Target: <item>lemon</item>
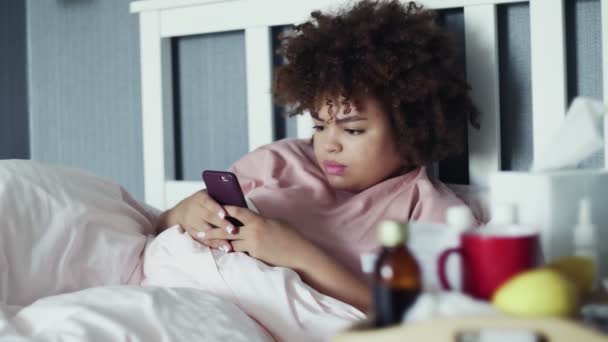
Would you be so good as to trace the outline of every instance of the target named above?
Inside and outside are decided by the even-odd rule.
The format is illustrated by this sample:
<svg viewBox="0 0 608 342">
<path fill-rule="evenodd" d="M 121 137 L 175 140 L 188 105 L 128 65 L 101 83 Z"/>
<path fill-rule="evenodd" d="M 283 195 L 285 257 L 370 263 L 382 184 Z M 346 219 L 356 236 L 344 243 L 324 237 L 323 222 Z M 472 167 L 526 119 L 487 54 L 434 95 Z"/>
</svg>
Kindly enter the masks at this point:
<svg viewBox="0 0 608 342">
<path fill-rule="evenodd" d="M 530 317 L 553 316 L 564 317 L 572 315 L 577 306 L 578 298 L 578 293 L 574 284 L 569 279 L 558 272 L 549 268 L 541 268 L 520 273 L 508 280 L 495 291 L 492 300 L 493 305 L 503 312 L 514 315 Z"/>
<path fill-rule="evenodd" d="M 559 272 L 575 284 L 581 297 L 587 294 L 591 291 L 596 275 L 595 265 L 590 258 L 576 256 L 568 257 L 555 260 L 544 266 Z"/>
</svg>

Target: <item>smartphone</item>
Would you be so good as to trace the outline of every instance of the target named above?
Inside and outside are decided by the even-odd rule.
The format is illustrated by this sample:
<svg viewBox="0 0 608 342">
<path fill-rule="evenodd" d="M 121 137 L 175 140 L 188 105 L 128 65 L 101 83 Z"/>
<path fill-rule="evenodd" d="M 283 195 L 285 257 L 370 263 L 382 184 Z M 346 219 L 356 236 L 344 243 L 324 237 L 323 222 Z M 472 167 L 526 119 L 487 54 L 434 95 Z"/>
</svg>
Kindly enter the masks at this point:
<svg viewBox="0 0 608 342">
<path fill-rule="evenodd" d="M 247 204 L 237 177 L 232 172 L 222 171 L 206 170 L 202 173 L 202 177 L 207 189 L 208 194 L 219 204 L 223 206 L 226 205 L 247 208 Z M 236 226 L 244 226 L 241 222 L 231 217 L 227 217 L 225 218 Z"/>
</svg>

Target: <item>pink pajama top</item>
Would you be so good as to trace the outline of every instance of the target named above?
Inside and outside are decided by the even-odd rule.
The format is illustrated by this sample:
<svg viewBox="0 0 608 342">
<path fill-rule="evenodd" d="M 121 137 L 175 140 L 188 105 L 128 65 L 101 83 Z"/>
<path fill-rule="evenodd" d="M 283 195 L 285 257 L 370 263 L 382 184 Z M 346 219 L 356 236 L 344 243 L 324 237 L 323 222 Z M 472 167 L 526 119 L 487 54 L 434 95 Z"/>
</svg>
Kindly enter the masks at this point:
<svg viewBox="0 0 608 342">
<path fill-rule="evenodd" d="M 335 190 L 331 188 L 316 160 L 310 140 L 286 139 L 259 148 L 240 159 L 230 169 L 238 177 L 246 197 L 254 203 L 262 216 L 286 222 L 308 239 L 344 265 L 363 280 L 359 262 L 359 254 L 366 252 L 371 252 L 379 246 L 376 237 L 376 226 L 382 219 L 391 219 L 403 222 L 416 221 L 442 223 L 448 207 L 464 203 L 442 183 L 430 181 L 424 167 L 419 167 L 403 175 L 388 179 L 358 193 Z"/>
</svg>

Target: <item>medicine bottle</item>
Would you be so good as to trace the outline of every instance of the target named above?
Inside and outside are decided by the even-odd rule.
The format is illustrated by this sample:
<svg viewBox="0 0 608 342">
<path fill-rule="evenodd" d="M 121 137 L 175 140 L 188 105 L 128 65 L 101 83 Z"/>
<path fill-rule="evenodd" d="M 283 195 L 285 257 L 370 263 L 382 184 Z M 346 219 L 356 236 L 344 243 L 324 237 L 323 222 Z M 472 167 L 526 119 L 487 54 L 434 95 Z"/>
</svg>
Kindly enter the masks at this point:
<svg viewBox="0 0 608 342">
<path fill-rule="evenodd" d="M 421 272 L 417 261 L 406 246 L 408 231 L 408 225 L 392 221 L 382 221 L 378 228 L 378 236 L 381 247 L 374 269 L 374 303 L 375 325 L 379 327 L 400 323 L 408 309 L 412 306 L 421 292 Z"/>
</svg>

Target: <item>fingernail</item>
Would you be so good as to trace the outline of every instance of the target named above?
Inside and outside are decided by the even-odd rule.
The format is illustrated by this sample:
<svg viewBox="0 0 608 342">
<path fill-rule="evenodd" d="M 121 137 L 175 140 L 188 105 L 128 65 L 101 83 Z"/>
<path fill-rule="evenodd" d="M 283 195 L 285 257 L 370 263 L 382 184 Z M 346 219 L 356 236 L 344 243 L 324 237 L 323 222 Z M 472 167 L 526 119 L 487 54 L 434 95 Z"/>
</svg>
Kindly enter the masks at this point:
<svg viewBox="0 0 608 342">
<path fill-rule="evenodd" d="M 235 232 L 235 228 L 232 226 L 230 225 L 225 228 L 226 230 L 229 234 L 233 234 Z"/>
<path fill-rule="evenodd" d="M 225 245 L 223 245 L 219 248 L 221 248 L 221 250 L 227 253 L 229 251 L 229 247 Z"/>
<path fill-rule="evenodd" d="M 197 238 L 203 239 L 205 236 L 206 235 L 205 232 L 198 232 L 197 234 Z"/>
<path fill-rule="evenodd" d="M 222 211 L 221 210 L 218 214 L 218 216 L 222 219 L 226 218 L 225 217 L 225 213 Z"/>
</svg>

